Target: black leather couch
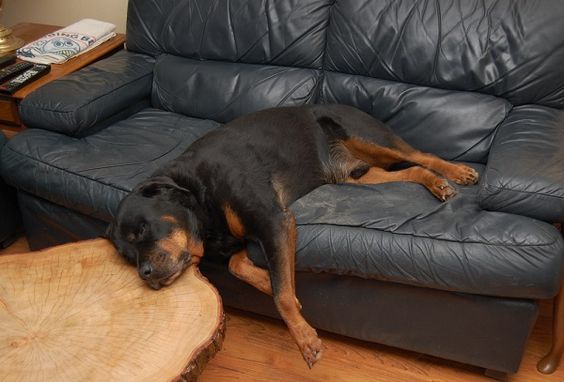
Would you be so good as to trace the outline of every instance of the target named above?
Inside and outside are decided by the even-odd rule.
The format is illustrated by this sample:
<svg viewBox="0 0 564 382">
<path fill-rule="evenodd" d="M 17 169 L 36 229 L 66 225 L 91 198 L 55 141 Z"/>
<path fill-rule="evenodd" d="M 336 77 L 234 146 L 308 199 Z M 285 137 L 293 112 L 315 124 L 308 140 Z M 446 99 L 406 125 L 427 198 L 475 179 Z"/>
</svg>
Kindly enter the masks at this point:
<svg viewBox="0 0 564 382">
<path fill-rule="evenodd" d="M 312 103 L 339 103 L 353 105 L 385 121 L 411 145 L 450 160 L 467 162 L 482 174 L 477 186 L 460 187 L 456 198 L 441 204 L 419 184 L 395 183 L 373 186 L 325 185 L 291 205 L 298 223 L 297 283 L 306 318 L 319 329 L 438 356 L 503 372 L 516 372 L 537 313 L 537 300 L 555 297 L 561 284 L 564 247 L 562 236 L 551 223 L 564 220 L 564 4 L 558 0 L 439 0 L 432 2 L 412 0 L 281 0 L 277 1 L 129 0 L 126 50 L 37 90 L 21 103 L 21 115 L 28 129 L 11 140 L 2 151 L 1 165 L 4 178 L 16 188 L 30 245 L 35 248 L 102 235 L 120 200 L 139 182 L 187 148 L 197 138 L 239 115 L 268 107 Z M 275 317 L 272 300 L 231 277 L 223 266 L 205 263 L 202 270 L 218 286 L 227 305 Z M 261 265 L 262 255 L 255 248 L 252 259 Z"/>
<path fill-rule="evenodd" d="M 21 220 L 17 206 L 16 193 L 15 189 L 5 184 L 5 183 L 0 176 L 0 248 L 5 248 L 14 242 L 14 241 L 21 232 Z M 3 133 L 0 131 L 0 151 L 5 144 L 7 140 Z"/>
</svg>

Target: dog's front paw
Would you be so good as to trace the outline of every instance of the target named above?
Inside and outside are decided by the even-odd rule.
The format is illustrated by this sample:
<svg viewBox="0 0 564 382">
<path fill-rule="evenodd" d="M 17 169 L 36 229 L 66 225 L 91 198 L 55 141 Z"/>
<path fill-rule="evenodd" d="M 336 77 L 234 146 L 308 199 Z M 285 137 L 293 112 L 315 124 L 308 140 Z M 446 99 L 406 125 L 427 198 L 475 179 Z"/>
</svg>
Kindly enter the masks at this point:
<svg viewBox="0 0 564 382">
<path fill-rule="evenodd" d="M 306 324 L 298 328 L 295 328 L 295 336 L 297 344 L 302 354 L 302 355 L 308 366 L 311 369 L 315 363 L 321 359 L 323 351 L 323 346 L 322 342 L 317 335 L 317 332 L 313 328 Z"/>
<path fill-rule="evenodd" d="M 302 355 L 308 366 L 311 369 L 315 363 L 321 359 L 323 351 L 323 345 L 321 340 L 316 336 L 312 340 L 305 344 L 303 348 L 301 348 Z"/>
<path fill-rule="evenodd" d="M 447 178 L 460 185 L 470 185 L 478 183 L 479 176 L 478 172 L 472 168 L 468 166 L 460 164 L 452 164 L 453 167 L 450 168 L 447 175 L 446 174 Z"/>
</svg>

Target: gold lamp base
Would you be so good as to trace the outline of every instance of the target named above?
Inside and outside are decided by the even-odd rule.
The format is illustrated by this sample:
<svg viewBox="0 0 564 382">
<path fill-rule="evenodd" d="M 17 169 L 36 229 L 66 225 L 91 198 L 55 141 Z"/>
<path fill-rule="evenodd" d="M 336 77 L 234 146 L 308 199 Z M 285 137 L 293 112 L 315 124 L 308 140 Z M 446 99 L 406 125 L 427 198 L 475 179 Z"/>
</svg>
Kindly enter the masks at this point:
<svg viewBox="0 0 564 382">
<path fill-rule="evenodd" d="M 14 51 L 24 45 L 24 41 L 23 40 L 12 35 L 12 30 L 0 24 L 0 56 Z"/>
</svg>

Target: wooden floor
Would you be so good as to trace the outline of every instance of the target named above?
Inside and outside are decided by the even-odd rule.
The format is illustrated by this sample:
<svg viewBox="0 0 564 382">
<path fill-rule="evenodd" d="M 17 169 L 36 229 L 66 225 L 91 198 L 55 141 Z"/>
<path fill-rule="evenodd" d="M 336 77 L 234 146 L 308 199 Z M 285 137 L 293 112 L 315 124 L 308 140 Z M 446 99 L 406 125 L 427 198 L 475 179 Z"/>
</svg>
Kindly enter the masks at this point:
<svg viewBox="0 0 564 382">
<path fill-rule="evenodd" d="M 326 347 L 323 359 L 311 370 L 307 368 L 285 327 L 278 321 L 234 310 L 228 309 L 226 337 L 223 348 L 207 366 L 198 382 L 248 381 L 281 382 L 295 381 L 306 382 L 320 381 L 367 382 L 468 382 L 493 381 L 483 375 L 482 369 L 439 359 L 421 354 L 353 340 L 323 332 L 319 333 Z M 542 301 L 540 315 L 526 349 L 526 353 L 518 373 L 509 377 L 510 382 L 564 382 L 564 365 L 552 375 L 543 375 L 537 372 L 535 366 L 538 359 L 547 352 L 550 345 L 551 319 L 551 301 Z M 25 239 L 20 239 L 0 254 L 26 252 L 28 248 Z"/>
</svg>

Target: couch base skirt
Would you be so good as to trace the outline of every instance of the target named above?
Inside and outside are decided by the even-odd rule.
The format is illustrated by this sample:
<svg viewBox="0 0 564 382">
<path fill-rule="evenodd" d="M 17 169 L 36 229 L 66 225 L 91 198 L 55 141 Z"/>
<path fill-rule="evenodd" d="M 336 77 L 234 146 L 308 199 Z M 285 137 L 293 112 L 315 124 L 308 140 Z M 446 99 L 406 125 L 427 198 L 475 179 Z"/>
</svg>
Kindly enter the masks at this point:
<svg viewBox="0 0 564 382">
<path fill-rule="evenodd" d="M 105 233 L 108 223 L 99 220 L 44 200 L 20 191 L 18 193 L 18 201 L 23 221 L 24 229 L 29 245 L 32 250 L 37 250 L 69 242 L 96 238 Z"/>
<path fill-rule="evenodd" d="M 11 244 L 21 230 L 21 219 L 16 202 L 16 190 L 5 184 L 0 178 L 0 248 L 4 248 Z"/>
<path fill-rule="evenodd" d="M 514 373 L 518 370 L 528 337 L 537 317 L 538 307 L 536 301 L 481 296 L 427 289 L 354 277 L 298 272 L 296 276 L 297 294 L 303 306 L 303 315 L 315 328 L 366 341 L 378 343 L 435 356 L 506 373 Z M 202 263 L 202 272 L 220 292 L 225 304 L 232 307 L 276 318 L 280 318 L 270 297 L 261 293 L 230 275 L 223 265 Z"/>
<path fill-rule="evenodd" d="M 296 279 L 298 296 L 303 306 L 303 315 L 316 328 L 345 336 L 414 351 L 506 373 L 517 372 L 529 336 L 537 316 L 538 308 L 537 302 L 532 300 L 492 297 L 450 292 L 345 276 L 298 272 Z M 19 202 L 30 247 L 35 250 L 67 242 L 93 238 L 103 234 L 108 223 L 87 216 L 24 193 L 19 193 Z M 279 318 L 271 298 L 261 293 L 230 275 L 224 265 L 203 262 L 202 271 L 219 290 L 226 305 L 247 311 Z"/>
</svg>

